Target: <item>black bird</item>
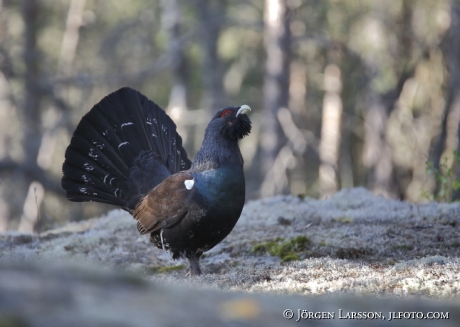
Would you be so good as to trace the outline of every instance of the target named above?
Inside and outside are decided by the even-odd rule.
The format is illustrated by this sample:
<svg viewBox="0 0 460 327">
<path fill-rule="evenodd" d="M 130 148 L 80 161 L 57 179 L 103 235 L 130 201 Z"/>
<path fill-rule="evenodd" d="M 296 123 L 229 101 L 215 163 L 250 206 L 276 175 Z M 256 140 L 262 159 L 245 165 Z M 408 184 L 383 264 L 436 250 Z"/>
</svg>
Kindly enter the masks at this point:
<svg viewBox="0 0 460 327">
<path fill-rule="evenodd" d="M 158 247 L 170 251 L 174 260 L 184 256 L 190 260 L 191 275 L 201 275 L 199 259 L 203 252 L 210 250 L 229 234 L 238 220 L 245 202 L 245 182 L 243 170 L 243 159 L 237 142 L 251 132 L 251 122 L 246 114 L 251 109 L 246 105 L 222 108 L 214 115 L 206 129 L 202 145 L 192 163 L 188 158 L 175 124 L 162 109 L 139 92 L 125 87 L 105 97 L 82 118 L 75 131 L 65 154 L 62 183 L 68 199 L 75 202 L 94 201 L 116 205 L 131 213 L 137 221 L 137 228 L 141 234 L 151 233 L 150 241 Z"/>
</svg>

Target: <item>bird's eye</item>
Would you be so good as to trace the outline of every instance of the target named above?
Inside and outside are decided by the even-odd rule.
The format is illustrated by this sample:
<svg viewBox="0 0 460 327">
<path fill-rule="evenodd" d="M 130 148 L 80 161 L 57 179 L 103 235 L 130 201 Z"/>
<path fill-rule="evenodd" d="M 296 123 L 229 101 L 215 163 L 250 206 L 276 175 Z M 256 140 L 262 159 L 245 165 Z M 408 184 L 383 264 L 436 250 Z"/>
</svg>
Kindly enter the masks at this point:
<svg viewBox="0 0 460 327">
<path fill-rule="evenodd" d="M 222 118 L 230 116 L 232 113 L 232 111 L 230 110 L 224 110 L 221 115 L 220 117 Z"/>
</svg>

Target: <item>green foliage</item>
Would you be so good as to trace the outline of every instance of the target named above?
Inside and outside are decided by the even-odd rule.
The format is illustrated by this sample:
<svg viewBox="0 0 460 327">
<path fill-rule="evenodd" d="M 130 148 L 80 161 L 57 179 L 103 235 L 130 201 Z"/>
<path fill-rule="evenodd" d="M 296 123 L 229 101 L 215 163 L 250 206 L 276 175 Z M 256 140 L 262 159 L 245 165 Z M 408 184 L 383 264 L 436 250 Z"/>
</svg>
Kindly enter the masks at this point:
<svg viewBox="0 0 460 327">
<path fill-rule="evenodd" d="M 438 186 L 438 192 L 433 195 L 426 191 L 422 194 L 424 198 L 434 201 L 443 202 L 452 202 L 452 196 L 453 192 L 460 189 L 460 179 L 456 177 L 455 170 L 455 166 L 460 164 L 460 154 L 455 151 L 453 152 L 454 159 L 454 164 L 449 166 L 448 162 L 448 158 L 444 158 L 440 165 L 439 169 L 435 167 L 433 162 L 427 162 L 427 168 L 426 170 L 428 174 L 433 175 L 435 179 Z"/>
<path fill-rule="evenodd" d="M 21 318 L 19 314 L 1 313 L 0 314 L 0 327 L 25 327 L 29 326 L 29 324 Z"/>
<path fill-rule="evenodd" d="M 184 269 L 185 267 L 182 263 L 181 265 L 171 266 L 165 266 L 159 267 L 155 266 L 150 268 L 150 270 L 154 273 L 167 273 Z"/>
<path fill-rule="evenodd" d="M 145 279 L 144 279 L 138 275 L 134 274 L 127 274 L 127 275 L 123 277 L 123 282 L 132 286 L 146 287 L 146 283 Z"/>
<path fill-rule="evenodd" d="M 253 253 L 259 253 L 259 254 L 267 252 L 271 255 L 279 257 L 283 262 L 293 261 L 296 260 L 300 260 L 302 255 L 307 251 L 311 243 L 308 237 L 304 236 L 299 236 L 283 243 L 281 238 L 277 238 L 272 241 L 261 243 L 254 246 L 252 250 Z"/>
</svg>

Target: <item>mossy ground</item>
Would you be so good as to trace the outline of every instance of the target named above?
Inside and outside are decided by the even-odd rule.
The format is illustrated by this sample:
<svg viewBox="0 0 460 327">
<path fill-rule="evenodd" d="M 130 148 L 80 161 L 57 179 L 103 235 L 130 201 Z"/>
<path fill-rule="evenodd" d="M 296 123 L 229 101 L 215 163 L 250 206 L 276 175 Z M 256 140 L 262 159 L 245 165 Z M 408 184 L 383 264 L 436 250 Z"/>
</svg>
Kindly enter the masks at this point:
<svg viewBox="0 0 460 327">
<path fill-rule="evenodd" d="M 261 253 L 268 252 L 270 255 L 278 257 L 284 262 L 300 260 L 305 256 L 305 252 L 309 249 L 311 242 L 309 238 L 305 236 L 298 236 L 282 243 L 282 238 L 277 238 L 272 241 L 265 242 L 255 245 L 252 250 L 253 253 Z"/>
<path fill-rule="evenodd" d="M 377 197 L 360 188 L 344 190 L 325 200 L 301 199 L 290 196 L 277 196 L 247 203 L 238 223 L 230 234 L 200 260 L 203 277 L 184 278 L 189 267 L 186 259 L 172 260 L 170 254 L 153 246 L 147 237 L 139 235 L 131 216 L 120 210 L 113 211 L 105 217 L 88 221 L 70 224 L 60 229 L 37 235 L 28 236 L 12 233 L 0 235 L 0 263 L 14 260 L 29 262 L 34 260 L 56 262 L 67 260 L 74 262 L 89 262 L 116 269 L 126 269 L 139 274 L 145 278 L 176 283 L 183 281 L 211 285 L 227 290 L 270 291 L 283 293 L 318 294 L 337 292 L 372 294 L 420 295 L 439 298 L 460 296 L 460 286 L 458 278 L 460 251 L 459 233 L 460 219 L 460 203 L 442 204 L 436 203 L 414 204 Z"/>
<path fill-rule="evenodd" d="M 149 270 L 154 273 L 156 274 L 167 273 L 175 271 L 183 270 L 185 267 L 185 265 L 181 264 L 180 265 L 170 266 L 153 266 L 149 267 Z"/>
</svg>

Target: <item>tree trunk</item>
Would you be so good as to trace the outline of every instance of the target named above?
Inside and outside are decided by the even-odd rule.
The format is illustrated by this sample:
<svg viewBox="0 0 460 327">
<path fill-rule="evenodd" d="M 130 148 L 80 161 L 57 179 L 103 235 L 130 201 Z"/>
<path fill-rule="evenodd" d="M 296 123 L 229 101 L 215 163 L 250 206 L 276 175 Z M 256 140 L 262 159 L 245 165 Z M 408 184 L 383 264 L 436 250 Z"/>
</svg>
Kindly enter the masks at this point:
<svg viewBox="0 0 460 327">
<path fill-rule="evenodd" d="M 23 17 L 25 24 L 25 32 L 24 36 L 25 42 L 24 52 L 23 52 L 25 67 L 25 102 L 23 107 L 22 116 L 24 123 L 24 130 L 23 145 L 25 162 L 30 165 L 35 165 L 41 140 L 40 119 L 40 107 L 41 95 L 39 83 L 40 55 L 37 48 L 38 16 L 38 0 L 23 0 L 22 5 Z"/>
<path fill-rule="evenodd" d="M 37 34 L 39 29 L 38 24 L 39 5 L 37 0 L 22 0 L 22 12 L 25 25 L 24 37 L 25 41 L 23 56 L 25 65 L 25 101 L 22 112 L 23 128 L 23 136 L 22 145 L 24 153 L 24 163 L 28 166 L 37 167 L 37 159 L 42 137 L 40 120 L 41 122 L 40 111 L 41 94 L 39 84 L 40 74 L 39 70 L 40 56 L 37 46 Z M 24 199 L 23 212 L 20 225 L 26 226 L 30 219 L 28 208 L 32 208 L 35 204 L 35 198 L 27 195 L 32 187 L 33 181 L 25 178 L 18 197 Z M 30 231 L 28 227 L 26 231 Z"/>
<path fill-rule="evenodd" d="M 185 146 L 188 140 L 188 129 L 185 125 L 185 121 L 187 114 L 187 63 L 184 48 L 184 43 L 181 39 L 182 34 L 181 13 L 181 6 L 179 0 L 162 0 L 162 24 L 168 39 L 168 48 L 167 52 L 172 56 L 172 68 L 173 81 L 167 111 L 170 116 L 177 125 L 177 129 L 182 138 Z"/>
<path fill-rule="evenodd" d="M 380 64 L 371 59 L 366 62 L 367 70 L 369 77 L 368 86 L 367 111 L 364 118 L 365 132 L 365 139 L 363 153 L 363 165 L 369 169 L 367 185 L 374 193 L 393 198 L 400 198 L 404 196 L 405 191 L 402 184 L 398 182 L 396 167 L 393 162 L 393 151 L 387 139 L 387 128 L 388 120 L 395 107 L 396 103 L 400 96 L 405 83 L 414 74 L 415 64 L 408 65 L 412 50 L 412 42 L 413 38 L 412 25 L 412 0 L 404 0 L 402 14 L 400 18 L 400 27 L 398 30 L 398 41 L 400 56 L 402 58 L 400 67 L 394 67 L 401 73 L 395 88 L 383 94 L 379 94 L 372 89 L 372 76 Z"/>
<path fill-rule="evenodd" d="M 66 26 L 62 40 L 57 73 L 60 77 L 68 77 L 72 74 L 74 60 L 79 40 L 79 30 L 82 24 L 85 4 L 86 0 L 72 0 L 69 7 L 66 22 Z M 41 144 L 37 159 L 37 163 L 41 168 L 45 170 L 49 169 L 51 165 L 56 143 L 56 138 L 55 133 L 57 126 L 61 123 L 62 113 L 57 107 L 52 107 L 47 109 L 52 111 L 52 117 L 55 117 L 54 121 L 47 121 L 46 126 L 43 131 L 43 135 L 41 139 Z M 65 98 L 69 86 L 61 85 L 54 85 L 54 94 L 61 98 Z"/>
<path fill-rule="evenodd" d="M 65 76 L 67 76 L 71 73 L 79 39 L 79 30 L 82 24 L 83 20 L 83 16 L 86 0 L 71 0 L 67 16 L 66 23 L 66 28 L 64 32 L 61 48 L 58 66 L 58 71 Z"/>
<path fill-rule="evenodd" d="M 448 69 L 451 73 L 448 90 L 446 105 L 446 110 L 447 123 L 443 123 L 443 132 L 445 140 L 445 144 L 443 147 L 446 155 L 451 156 L 453 151 L 456 149 L 457 153 L 460 153 L 460 130 L 459 126 L 460 118 L 460 2 L 457 0 L 451 0 L 450 6 L 451 14 L 451 21 L 449 43 L 449 51 L 447 60 L 448 64 Z M 460 180 L 460 162 L 455 162 L 456 178 Z M 460 200 L 460 189 L 453 192 L 452 200 Z M 438 166 L 441 159 L 441 155 L 435 162 Z"/>
<path fill-rule="evenodd" d="M 338 166 L 339 152 L 341 140 L 342 101 L 340 94 L 342 86 L 341 79 L 341 72 L 338 66 L 330 64 L 326 67 L 324 75 L 324 83 L 325 93 L 323 102 L 322 117 L 321 140 L 319 150 L 321 163 L 319 169 L 319 176 L 320 196 L 324 198 L 336 192 L 338 188 Z"/>
<path fill-rule="evenodd" d="M 4 183 L 0 181 L 0 233 L 8 231 L 9 213 L 9 205 L 7 201 L 5 201 L 8 192 L 7 187 L 3 185 Z M 8 83 L 7 78 L 2 71 L 4 67 L 1 67 L 0 72 L 0 101 L 4 101 L 8 96 Z M 7 151 L 6 150 L 6 132 L 2 129 L 0 132 L 0 162 L 6 158 Z M 7 13 L 4 2 L 0 2 L 0 30 L 5 31 L 7 30 L 7 22 L 5 18 L 8 13 Z M 0 33 L 0 44 L 5 41 L 6 37 L 6 33 Z"/>
<path fill-rule="evenodd" d="M 197 116 L 203 116 L 210 117 L 219 109 L 223 107 L 227 104 L 226 97 L 223 86 L 223 69 L 221 61 L 218 55 L 218 41 L 225 17 L 225 9 L 226 1 L 218 0 L 196 0 L 196 6 L 198 13 L 198 17 L 201 23 L 200 30 L 201 43 L 203 52 L 202 71 L 201 77 L 202 81 L 201 113 L 196 113 Z M 191 132 L 195 137 L 193 142 L 195 150 L 200 147 L 203 137 L 203 132 L 195 132 L 204 130 L 209 122 L 206 118 L 199 124 L 194 125 Z"/>
<path fill-rule="evenodd" d="M 369 169 L 369 175 L 367 185 L 374 193 L 383 195 L 387 197 L 395 197 L 394 173 L 392 159 L 392 151 L 386 136 L 386 132 L 389 114 L 392 110 L 387 110 L 379 95 L 375 94 L 372 90 L 368 90 L 368 102 L 367 100 L 368 109 L 364 117 L 365 135 L 365 140 L 363 152 L 363 165 Z"/>
<path fill-rule="evenodd" d="M 289 71 L 291 53 L 290 49 L 291 41 L 289 10 L 286 0 L 266 0 L 264 17 L 265 27 L 265 46 L 267 56 L 265 66 L 264 99 L 264 108 L 262 124 L 261 141 L 261 172 L 264 179 L 260 192 L 260 196 L 267 196 L 286 191 L 288 182 L 286 174 L 286 169 L 292 155 L 291 149 L 285 148 L 287 139 L 278 120 L 279 112 L 282 108 L 287 109 L 289 100 Z"/>
<path fill-rule="evenodd" d="M 202 75 L 203 90 L 202 101 L 202 108 L 212 113 L 226 104 L 224 88 L 223 87 L 223 71 L 221 62 L 218 55 L 218 41 L 225 15 L 225 1 L 217 0 L 198 0 L 197 2 L 201 27 L 202 43 L 204 55 L 203 54 Z"/>
</svg>

